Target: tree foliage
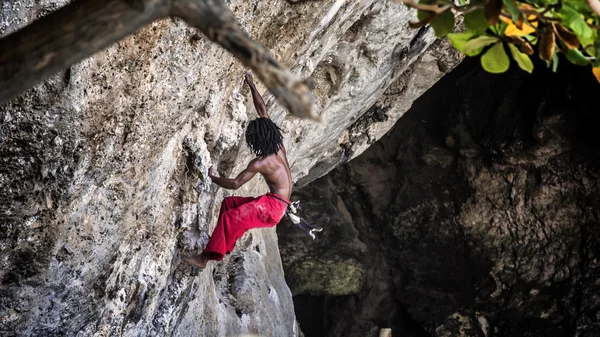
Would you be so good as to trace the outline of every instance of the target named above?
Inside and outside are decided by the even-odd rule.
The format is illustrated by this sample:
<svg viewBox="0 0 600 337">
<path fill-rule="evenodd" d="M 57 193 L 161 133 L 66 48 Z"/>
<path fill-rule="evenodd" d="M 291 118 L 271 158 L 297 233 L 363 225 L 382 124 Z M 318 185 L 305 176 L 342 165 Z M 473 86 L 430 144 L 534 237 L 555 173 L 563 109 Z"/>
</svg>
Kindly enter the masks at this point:
<svg viewBox="0 0 600 337">
<path fill-rule="evenodd" d="M 519 67 L 530 74 L 534 67 L 531 57 L 535 54 L 556 72 L 561 52 L 569 62 L 582 66 L 591 66 L 593 73 L 600 83 L 600 35 L 598 31 L 600 19 L 597 13 L 600 7 L 598 0 L 421 0 L 417 3 L 413 0 L 400 0 L 407 5 L 416 8 L 418 21 L 410 24 L 411 28 L 419 28 L 429 23 L 438 37 L 447 36 L 452 45 L 467 56 L 481 55 L 481 65 L 487 71 L 493 73 L 502 73 L 509 69 L 511 57 Z M 461 32 L 452 33 L 459 16 L 463 18 L 465 30 Z"/>
</svg>

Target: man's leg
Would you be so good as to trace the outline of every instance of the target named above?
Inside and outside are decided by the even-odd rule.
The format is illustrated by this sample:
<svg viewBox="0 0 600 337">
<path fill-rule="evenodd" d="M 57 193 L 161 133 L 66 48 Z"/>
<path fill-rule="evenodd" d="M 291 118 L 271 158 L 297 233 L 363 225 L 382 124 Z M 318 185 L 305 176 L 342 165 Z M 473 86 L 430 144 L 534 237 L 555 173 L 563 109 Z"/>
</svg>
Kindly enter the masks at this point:
<svg viewBox="0 0 600 337">
<path fill-rule="evenodd" d="M 244 203 L 233 208 L 230 208 L 224 211 L 219 219 L 219 223 L 204 251 L 211 253 L 208 258 L 219 260 L 227 253 L 233 250 L 237 241 L 249 230 L 254 228 L 271 227 L 275 226 L 283 216 L 285 212 L 285 205 L 266 196 L 262 196 L 257 198 L 244 198 Z"/>
<path fill-rule="evenodd" d="M 209 260 L 209 254 L 204 252 L 198 255 L 194 255 L 186 256 L 182 257 L 182 261 L 187 264 L 190 265 L 203 269 L 205 268 Z"/>
<path fill-rule="evenodd" d="M 244 216 L 239 216 L 238 214 L 240 209 L 253 202 L 257 198 L 249 197 L 242 197 L 232 196 L 224 199 L 222 205 L 217 224 L 203 252 L 207 253 L 210 260 L 220 260 L 232 249 L 231 242 L 235 240 L 238 232 L 241 226 L 240 222 L 246 220 Z"/>
<path fill-rule="evenodd" d="M 227 251 L 226 238 L 226 229 L 228 220 L 226 216 L 227 212 L 243 205 L 255 199 L 251 197 L 239 197 L 231 196 L 223 199 L 221 206 L 217 225 L 214 230 L 205 249 L 201 254 L 182 257 L 182 261 L 188 264 L 204 269 L 209 260 L 221 260 Z"/>
</svg>

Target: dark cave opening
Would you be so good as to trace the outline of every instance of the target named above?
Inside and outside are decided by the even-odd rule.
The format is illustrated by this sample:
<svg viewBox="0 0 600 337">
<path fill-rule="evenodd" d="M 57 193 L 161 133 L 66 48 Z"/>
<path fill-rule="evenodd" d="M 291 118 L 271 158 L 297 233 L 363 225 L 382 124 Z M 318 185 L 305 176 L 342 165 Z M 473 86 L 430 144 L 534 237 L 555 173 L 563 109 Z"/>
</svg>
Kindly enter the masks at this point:
<svg viewBox="0 0 600 337">
<path fill-rule="evenodd" d="M 322 336 L 326 336 L 326 330 L 324 324 L 325 315 L 324 308 L 324 296 L 298 295 L 293 297 L 294 306 L 297 320 L 298 320 L 301 331 L 304 333 L 305 337 Z"/>
<path fill-rule="evenodd" d="M 530 337 L 595 336 L 600 333 L 600 324 L 593 318 L 600 314 L 600 268 L 590 261 L 600 258 L 600 224 L 597 206 L 600 202 L 600 140 L 596 136 L 600 115 L 593 99 L 600 89 L 589 69 L 564 63 L 558 73 L 553 73 L 540 63 L 532 76 L 514 67 L 504 75 L 490 75 L 481 70 L 478 58 L 465 61 L 419 98 L 388 134 L 357 158 L 295 192 L 295 197 L 308 202 L 305 208 L 316 218 L 323 214 L 334 214 L 319 241 L 303 242 L 282 226 L 278 228 L 286 278 L 292 290 L 303 289 L 293 300 L 300 327 L 306 337 L 337 336 L 377 336 L 380 328 L 391 327 L 395 336 L 409 337 L 440 336 Z M 305 290 L 302 282 L 320 283 L 303 262 L 322 268 L 348 259 L 359 262 L 363 269 L 361 288 L 356 292 L 342 296 L 323 294 L 321 289 Z M 331 279 L 349 281 L 351 276 L 328 275 Z"/>
<path fill-rule="evenodd" d="M 328 311 L 335 311 L 337 306 L 345 306 L 349 302 L 357 301 L 349 296 L 326 296 L 298 295 L 293 297 L 294 305 L 297 319 L 301 330 L 305 337 L 321 337 L 328 336 L 328 327 L 331 323 Z M 378 327 L 385 328 L 389 328 L 398 335 L 409 337 L 429 337 L 430 335 L 422 328 L 420 324 L 413 319 L 408 312 L 398 305 L 395 305 L 394 311 L 388 312 L 388 317 L 382 317 L 374 322 Z M 349 317 L 350 320 L 354 318 Z"/>
</svg>

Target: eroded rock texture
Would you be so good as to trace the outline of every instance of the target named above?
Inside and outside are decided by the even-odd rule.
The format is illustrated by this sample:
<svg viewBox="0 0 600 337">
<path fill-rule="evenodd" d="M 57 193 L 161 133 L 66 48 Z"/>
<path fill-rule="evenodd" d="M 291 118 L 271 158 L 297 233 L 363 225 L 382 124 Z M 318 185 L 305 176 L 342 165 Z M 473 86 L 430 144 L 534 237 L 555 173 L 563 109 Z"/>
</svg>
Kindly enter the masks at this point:
<svg viewBox="0 0 600 337">
<path fill-rule="evenodd" d="M 200 273 L 177 266 L 178 254 L 202 250 L 216 221 L 217 206 L 227 191 L 217 189 L 206 180 L 207 168 L 212 165 L 223 175 L 237 174 L 252 157 L 242 141 L 245 124 L 255 114 L 241 79 L 245 70 L 231 56 L 179 20 L 158 21 L 104 51 L 56 75 L 0 109 L 0 336 L 234 336 L 244 332 L 257 332 L 266 336 L 295 336 L 297 332 L 291 294 L 283 276 L 276 235 L 273 229 L 256 230 L 243 237 L 230 257 Z M 415 32 L 406 26 L 413 13 L 393 1 L 320 1 L 246 0 L 227 2 L 243 27 L 285 65 L 303 77 L 310 77 L 316 94 L 316 109 L 323 118 L 322 124 L 287 117 L 283 109 L 267 96 L 271 116 L 282 125 L 295 181 L 303 185 L 351 158 L 384 134 L 414 100 L 457 63 L 459 57 L 425 28 Z M 0 33 L 4 35 L 69 2 L 65 0 L 22 0 L 1 2 Z M 257 178 L 236 195 L 265 193 L 265 185 Z"/>
<path fill-rule="evenodd" d="M 327 214 L 331 219 L 314 242 L 289 225 L 278 227 L 286 277 L 294 295 L 301 329 L 309 336 L 377 336 L 379 328 L 392 327 L 395 336 L 600 336 L 600 230 L 598 206 L 600 202 L 600 143 L 596 131 L 600 118 L 594 98 L 600 87 L 582 68 L 563 66 L 558 74 L 552 74 L 540 65 L 531 77 L 515 68 L 504 76 L 483 73 L 476 61 L 462 64 L 421 97 L 390 133 L 356 159 L 296 192 L 295 198 L 303 200 L 307 217 L 313 220 Z"/>
</svg>

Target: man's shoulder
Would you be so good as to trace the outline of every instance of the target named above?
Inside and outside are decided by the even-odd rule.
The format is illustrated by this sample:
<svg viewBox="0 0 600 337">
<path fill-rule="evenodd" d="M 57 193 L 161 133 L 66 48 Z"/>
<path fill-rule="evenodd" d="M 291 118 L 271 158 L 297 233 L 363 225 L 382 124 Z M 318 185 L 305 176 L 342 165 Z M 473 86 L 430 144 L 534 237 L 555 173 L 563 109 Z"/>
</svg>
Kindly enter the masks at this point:
<svg viewBox="0 0 600 337">
<path fill-rule="evenodd" d="M 265 158 L 261 157 L 256 157 L 249 162 L 248 167 L 251 167 L 256 168 L 261 166 L 264 164 L 263 159 Z"/>
<path fill-rule="evenodd" d="M 248 166 L 255 169 L 255 170 L 259 170 L 267 165 L 272 161 L 270 157 L 269 159 L 270 156 L 265 156 L 267 157 L 257 157 L 251 160 Z"/>
<path fill-rule="evenodd" d="M 270 154 L 270 155 L 263 157 L 257 157 L 252 160 L 249 165 L 255 168 L 259 169 L 263 167 L 271 167 L 274 165 L 284 164 L 283 163 L 281 163 L 281 158 L 280 154 Z"/>
</svg>

